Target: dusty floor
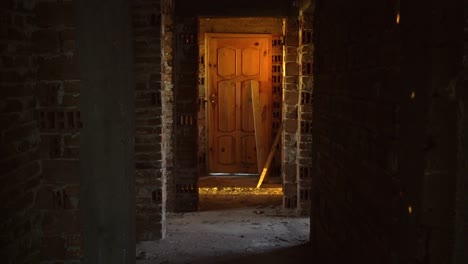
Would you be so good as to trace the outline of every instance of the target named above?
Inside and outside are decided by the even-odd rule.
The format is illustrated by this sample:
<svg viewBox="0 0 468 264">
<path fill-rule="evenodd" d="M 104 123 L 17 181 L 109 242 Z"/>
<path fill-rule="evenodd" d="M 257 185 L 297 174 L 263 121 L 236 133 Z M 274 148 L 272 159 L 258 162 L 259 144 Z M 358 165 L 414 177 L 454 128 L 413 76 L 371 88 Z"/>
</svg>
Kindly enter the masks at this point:
<svg viewBox="0 0 468 264">
<path fill-rule="evenodd" d="M 251 207 L 257 207 L 276 206 L 280 207 L 282 204 L 282 189 L 280 183 L 265 183 L 258 189 L 256 188 L 258 177 L 202 177 L 199 182 L 199 211 L 217 210 L 236 209 Z"/>
<path fill-rule="evenodd" d="M 256 187 L 258 182 L 259 178 L 258 176 L 222 176 L 218 177 L 212 176 L 207 176 L 199 178 L 199 187 Z M 269 177 L 264 180 L 260 188 L 281 188 L 281 179 L 278 177 Z"/>
<path fill-rule="evenodd" d="M 282 209 L 281 204 L 282 197 L 276 186 L 264 187 L 260 190 L 255 190 L 245 183 L 247 179 L 222 179 L 217 188 L 208 188 L 208 180 L 204 186 L 205 190 L 200 192 L 200 211 L 192 213 L 170 213 L 167 218 L 167 230 L 166 239 L 160 241 L 144 242 L 137 245 L 137 264 L 176 263 L 294 263 L 299 260 L 309 251 L 307 245 L 309 233 L 309 218 L 296 217 L 293 212 Z"/>
</svg>

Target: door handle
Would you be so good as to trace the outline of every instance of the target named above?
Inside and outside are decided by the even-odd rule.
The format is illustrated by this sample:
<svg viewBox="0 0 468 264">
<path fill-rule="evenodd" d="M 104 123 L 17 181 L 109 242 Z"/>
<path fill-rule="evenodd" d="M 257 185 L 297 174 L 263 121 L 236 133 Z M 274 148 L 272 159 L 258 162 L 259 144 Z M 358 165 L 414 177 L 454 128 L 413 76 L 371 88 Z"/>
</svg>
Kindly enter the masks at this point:
<svg viewBox="0 0 468 264">
<path fill-rule="evenodd" d="M 210 97 L 210 100 L 212 104 L 215 104 L 216 100 L 216 94 L 214 93 L 212 93 Z"/>
</svg>

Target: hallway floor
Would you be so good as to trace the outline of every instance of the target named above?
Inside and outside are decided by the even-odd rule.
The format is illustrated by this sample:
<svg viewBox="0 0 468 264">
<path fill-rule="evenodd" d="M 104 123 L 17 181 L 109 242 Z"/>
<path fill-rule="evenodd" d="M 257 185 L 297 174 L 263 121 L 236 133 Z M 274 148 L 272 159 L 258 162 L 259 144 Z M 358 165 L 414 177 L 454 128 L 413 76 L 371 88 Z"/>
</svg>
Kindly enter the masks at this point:
<svg viewBox="0 0 468 264">
<path fill-rule="evenodd" d="M 253 179 L 241 178 L 235 178 L 231 179 L 215 177 L 200 184 L 200 211 L 192 213 L 172 213 L 167 215 L 167 231 L 166 238 L 160 241 L 142 242 L 137 245 L 137 264 L 202 263 L 298 263 L 303 255 L 309 251 L 306 244 L 309 237 L 309 218 L 297 217 L 293 211 L 282 209 L 282 192 L 279 185 L 254 189 L 248 183 Z M 217 184 L 212 183 L 217 180 Z"/>
<path fill-rule="evenodd" d="M 257 207 L 274 206 L 281 207 L 283 194 L 280 180 L 270 180 L 269 183 L 263 183 L 259 189 L 256 188 L 258 180 L 258 176 L 221 176 L 217 177 L 211 176 L 201 177 L 199 181 L 199 211 L 205 211 L 216 210 L 237 209 L 249 207 Z"/>
<path fill-rule="evenodd" d="M 299 258 L 298 251 L 304 251 L 305 246 L 300 246 L 308 242 L 309 230 L 309 219 L 292 217 L 280 214 L 277 208 L 254 208 L 237 209 L 222 211 L 210 211 L 202 212 L 169 214 L 167 221 L 167 230 L 166 239 L 159 241 L 138 243 L 137 248 L 137 264 L 176 263 L 291 263 L 291 257 Z M 291 253 L 290 257 L 287 252 Z"/>
</svg>

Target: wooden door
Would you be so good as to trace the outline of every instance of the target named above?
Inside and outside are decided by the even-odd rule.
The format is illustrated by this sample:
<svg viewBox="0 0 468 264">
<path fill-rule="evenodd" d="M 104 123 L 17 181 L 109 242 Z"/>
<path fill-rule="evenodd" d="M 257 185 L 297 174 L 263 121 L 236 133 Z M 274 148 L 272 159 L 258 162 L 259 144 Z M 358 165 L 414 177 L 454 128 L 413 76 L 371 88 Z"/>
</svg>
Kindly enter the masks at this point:
<svg viewBox="0 0 468 264">
<path fill-rule="evenodd" d="M 207 50 L 206 54 L 208 114 L 209 118 L 208 125 L 208 157 L 209 173 L 258 173 L 264 162 L 271 143 L 271 124 L 272 120 L 271 89 L 271 35 L 235 34 L 207 34 Z"/>
</svg>

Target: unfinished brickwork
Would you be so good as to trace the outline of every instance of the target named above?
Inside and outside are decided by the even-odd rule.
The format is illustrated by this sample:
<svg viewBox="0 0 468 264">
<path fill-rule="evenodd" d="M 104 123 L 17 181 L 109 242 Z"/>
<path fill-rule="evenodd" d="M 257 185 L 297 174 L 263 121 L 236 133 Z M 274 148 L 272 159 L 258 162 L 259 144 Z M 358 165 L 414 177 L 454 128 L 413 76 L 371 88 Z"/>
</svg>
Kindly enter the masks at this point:
<svg viewBox="0 0 468 264">
<path fill-rule="evenodd" d="M 162 70 L 161 81 L 161 101 L 162 113 L 161 117 L 162 125 L 161 143 L 162 157 L 162 180 L 165 182 L 163 192 L 164 205 L 163 211 L 173 211 L 174 199 L 173 191 L 175 187 L 173 179 L 174 157 L 173 148 L 174 150 L 174 141 L 173 137 L 174 129 L 174 108 L 173 110 L 174 96 L 173 57 L 174 33 L 174 0 L 165 0 L 161 2 L 161 57 L 161 64 Z"/>
<path fill-rule="evenodd" d="M 137 241 L 146 240 L 154 240 L 164 236 L 165 206 L 164 198 L 165 194 L 165 182 L 162 169 L 162 127 L 161 68 L 161 32 L 162 28 L 161 21 L 161 0 L 134 0 L 132 4 L 132 14 L 134 41 L 135 80 L 136 84 L 135 97 L 135 161 L 136 199 L 137 219 L 136 223 L 137 233 Z"/>
<path fill-rule="evenodd" d="M 307 215 L 310 213 L 311 190 L 311 182 L 312 172 L 311 168 L 312 160 L 312 103 L 313 81 L 313 54 L 314 50 L 313 41 L 313 15 L 314 1 L 303 1 L 300 6 L 299 23 L 299 37 L 298 60 L 299 67 L 298 94 L 299 98 L 298 107 L 298 134 L 296 180 L 298 184 L 298 188 L 297 192 L 298 202 L 297 206 L 300 214 Z"/>
<path fill-rule="evenodd" d="M 169 200 L 174 211 L 196 211 L 198 208 L 198 142 L 197 111 L 198 107 L 197 75 L 198 65 L 197 60 L 198 56 L 197 33 L 197 18 L 193 16 L 178 16 L 178 10 L 183 7 L 176 4 L 175 12 L 174 45 L 174 76 L 178 76 L 174 80 L 174 169 L 171 192 L 173 199 Z"/>
<path fill-rule="evenodd" d="M 37 67 L 36 61 L 31 56 L 33 47 L 31 41 L 31 32 L 34 26 L 34 20 L 33 7 L 29 1 L 3 1 L 0 5 L 0 118 L 0 176 L 1 186 L 0 194 L 2 213 L 0 224 L 1 263 L 39 263 L 40 237 L 39 215 L 35 207 L 40 180 L 41 163 L 39 158 L 38 151 L 40 140 L 35 111 L 36 102 L 33 93 L 35 86 L 35 78 Z"/>
<path fill-rule="evenodd" d="M 299 122 L 298 115 L 299 93 L 299 62 L 298 58 L 299 36 L 299 28 L 298 13 L 296 12 L 287 18 L 286 27 L 286 33 L 283 60 L 284 73 L 283 84 L 283 102 L 282 109 L 283 131 L 281 140 L 282 152 L 282 170 L 283 190 L 284 194 L 283 201 L 284 208 L 296 209 L 298 204 L 298 192 L 297 169 L 298 150 Z"/>
<path fill-rule="evenodd" d="M 79 259 L 81 255 L 80 227 L 78 206 L 79 200 L 79 130 L 81 126 L 79 106 L 80 84 L 77 67 L 79 61 L 76 46 L 73 16 L 73 6 L 71 1 L 37 1 L 34 8 L 35 24 L 31 34 L 34 57 L 38 64 L 37 81 L 35 92 L 38 121 L 41 137 L 40 157 L 43 161 L 42 187 L 38 197 L 38 206 L 43 216 L 43 238 L 42 249 L 43 261 L 55 260 L 62 261 Z M 135 62 L 134 66 L 136 83 L 135 104 L 136 129 L 135 134 L 135 167 L 137 215 L 137 240 L 153 240 L 163 236 L 164 226 L 163 189 L 161 164 L 161 39 L 160 35 L 161 27 L 160 0 L 140 0 L 133 2 L 132 10 Z"/>
<path fill-rule="evenodd" d="M 57 261 L 78 260 L 81 255 L 81 245 L 79 215 L 78 207 L 79 201 L 79 130 L 81 126 L 79 106 L 79 85 L 78 58 L 76 51 L 72 1 L 36 1 L 35 8 L 35 20 L 36 24 L 32 33 L 33 51 L 38 64 L 37 83 L 35 90 L 35 94 L 37 98 L 37 112 L 41 139 L 40 156 L 43 162 L 42 179 L 42 185 L 38 198 L 38 207 L 42 215 L 42 228 L 41 261 L 45 263 L 52 260 Z"/>
</svg>

